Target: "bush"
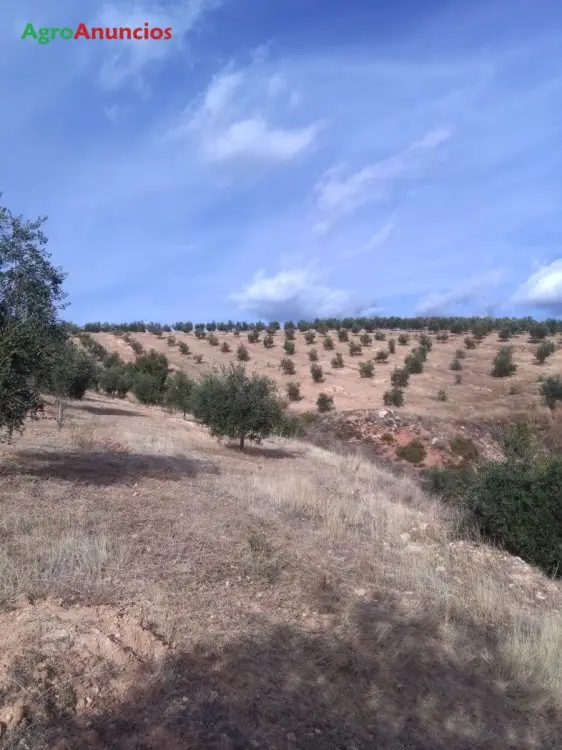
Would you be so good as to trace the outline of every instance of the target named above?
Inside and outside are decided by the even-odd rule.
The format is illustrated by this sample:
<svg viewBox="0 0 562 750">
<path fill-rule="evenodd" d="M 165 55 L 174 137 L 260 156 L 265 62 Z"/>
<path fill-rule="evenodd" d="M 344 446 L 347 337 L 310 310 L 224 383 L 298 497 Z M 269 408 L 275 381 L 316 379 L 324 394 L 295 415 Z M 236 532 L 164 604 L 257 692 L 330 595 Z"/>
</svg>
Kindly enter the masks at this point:
<svg viewBox="0 0 562 750">
<path fill-rule="evenodd" d="M 263 344 L 265 348 L 272 348 L 274 345 L 274 336 L 269 333 L 265 335 L 263 340 Z"/>
<path fill-rule="evenodd" d="M 232 350 L 231 349 L 229 345 L 228 342 L 224 341 L 221 345 L 220 350 L 222 353 L 228 353 Z"/>
<path fill-rule="evenodd" d="M 200 364 L 203 362 L 203 355 L 201 354 L 195 354 L 193 358 L 195 363 Z"/>
<path fill-rule="evenodd" d="M 401 345 L 407 345 L 409 342 L 409 336 L 406 334 L 399 334 L 398 339 L 398 343 Z"/>
<path fill-rule="evenodd" d="M 248 332 L 247 337 L 249 343 L 254 344 L 258 342 L 259 340 L 259 331 L 255 329 L 252 329 L 252 330 Z"/>
<path fill-rule="evenodd" d="M 464 342 L 466 349 L 475 349 L 476 347 L 476 343 L 474 339 L 470 337 L 465 337 Z"/>
<path fill-rule="evenodd" d="M 349 344 L 349 352 L 350 356 L 359 356 L 362 352 L 362 345 L 355 341 L 351 341 Z"/>
<path fill-rule="evenodd" d="M 397 457 L 405 460 L 413 464 L 419 464 L 424 460 L 427 454 L 426 448 L 420 440 L 414 439 L 409 444 L 399 447 L 396 451 Z"/>
<path fill-rule="evenodd" d="M 294 361 L 288 357 L 283 357 L 280 362 L 280 366 L 284 374 L 291 375 L 295 374 L 295 368 Z"/>
<path fill-rule="evenodd" d="M 416 351 L 419 357 L 421 358 L 422 362 L 425 362 L 429 351 L 425 345 L 419 345 Z"/>
<path fill-rule="evenodd" d="M 373 362 L 369 360 L 369 361 L 362 362 L 359 364 L 360 376 L 362 378 L 372 378 L 374 374 L 374 366 Z"/>
<path fill-rule="evenodd" d="M 240 448 L 244 449 L 246 439 L 253 441 L 261 439 L 282 430 L 284 417 L 284 405 L 278 395 L 273 381 L 255 374 L 248 376 L 243 365 L 232 365 L 228 368 L 224 368 L 205 374 L 199 383 L 194 388 L 191 399 L 191 409 L 195 418 L 210 429 L 213 436 L 223 436 L 239 440 Z"/>
<path fill-rule="evenodd" d="M 311 349 L 308 353 L 308 357 L 311 362 L 314 362 L 318 360 L 318 353 L 316 349 Z"/>
<path fill-rule="evenodd" d="M 377 350 L 375 357 L 375 361 L 381 363 L 381 362 L 385 362 L 388 360 L 389 356 L 389 352 L 386 350 L 379 350 L 378 352 Z"/>
<path fill-rule="evenodd" d="M 455 375 L 455 381 L 454 379 L 455 384 L 462 384 L 462 375 L 458 374 Z"/>
<path fill-rule="evenodd" d="M 496 356 L 493 363 L 492 374 L 493 377 L 507 377 L 512 375 L 516 371 L 517 367 L 512 360 L 512 347 L 502 347 Z"/>
<path fill-rule="evenodd" d="M 331 363 L 332 368 L 336 369 L 340 369 L 344 367 L 344 363 L 342 355 L 340 352 L 336 353 L 336 354 L 334 358 L 332 358 Z"/>
<path fill-rule="evenodd" d="M 448 396 L 447 392 L 443 389 L 440 389 L 437 394 L 437 400 L 442 401 L 440 402 L 445 402 L 448 400 Z"/>
<path fill-rule="evenodd" d="M 383 398 L 384 404 L 388 406 L 394 406 L 399 407 L 403 406 L 404 402 L 404 393 L 402 389 L 397 387 L 393 387 L 390 391 L 385 392 Z"/>
<path fill-rule="evenodd" d="M 295 337 L 295 334 L 294 329 L 290 328 L 289 329 L 285 329 L 285 337 L 286 341 L 293 341 Z"/>
<path fill-rule="evenodd" d="M 546 378 L 541 384 L 540 391 L 546 405 L 552 410 L 554 410 L 558 401 L 562 401 L 562 381 L 560 375 Z"/>
<path fill-rule="evenodd" d="M 499 340 L 504 341 L 508 340 L 511 336 L 511 332 L 507 329 L 503 329 L 499 331 L 498 336 Z"/>
<path fill-rule="evenodd" d="M 365 333 L 363 333 L 360 337 L 360 342 L 362 346 L 370 346 L 372 342 L 372 338 L 369 334 Z"/>
<path fill-rule="evenodd" d="M 347 330 L 343 329 L 338 330 L 338 340 L 341 342 L 346 342 L 349 340 L 349 336 Z"/>
<path fill-rule="evenodd" d="M 319 412 L 327 412 L 333 409 L 334 405 L 333 401 L 333 397 L 328 395 L 324 393 L 319 393 L 316 403 Z"/>
<path fill-rule="evenodd" d="M 168 335 L 167 342 L 168 346 L 172 347 L 176 345 L 177 342 L 175 336 L 171 335 L 169 337 Z"/>
<path fill-rule="evenodd" d="M 323 342 L 323 346 L 325 350 L 333 350 L 334 346 L 334 343 L 332 337 L 328 336 L 326 336 Z"/>
<path fill-rule="evenodd" d="M 460 360 L 466 358 L 466 355 L 464 350 L 462 349 L 457 349 L 455 353 L 455 358 Z"/>
<path fill-rule="evenodd" d="M 135 376 L 132 390 L 139 402 L 147 405 L 160 403 L 163 399 L 163 394 L 159 380 L 153 374 L 146 372 L 140 372 Z"/>
<path fill-rule="evenodd" d="M 195 385 L 194 381 L 181 371 L 176 371 L 169 380 L 165 398 L 166 403 L 169 408 L 173 410 L 181 411 L 185 418 L 190 409 L 190 400 Z"/>
<path fill-rule="evenodd" d="M 465 462 L 473 462 L 477 461 L 480 455 L 479 449 L 471 439 L 459 434 L 457 435 L 449 441 L 450 448 L 454 454 L 461 457 Z"/>
<path fill-rule="evenodd" d="M 377 341 L 384 341 L 386 337 L 386 334 L 380 331 L 376 331 L 374 335 L 374 339 Z"/>
<path fill-rule="evenodd" d="M 137 356 L 141 355 L 144 351 L 144 349 L 141 343 L 137 341 L 132 341 L 131 343 L 131 347 L 133 351 Z"/>
<path fill-rule="evenodd" d="M 321 366 L 317 364 L 313 364 L 310 369 L 311 375 L 314 382 L 317 383 L 323 382 L 324 378 L 323 370 Z"/>
<path fill-rule="evenodd" d="M 315 332 L 313 331 L 307 331 L 304 336 L 306 343 L 310 345 L 314 343 L 316 336 Z"/>
<path fill-rule="evenodd" d="M 553 354 L 555 350 L 555 346 L 553 342 L 549 341 L 543 341 L 539 346 L 536 352 L 536 358 L 539 363 L 543 364 L 547 358 Z"/>
<path fill-rule="evenodd" d="M 426 334 L 422 334 L 419 340 L 420 346 L 423 346 L 428 352 L 432 350 L 433 343 L 432 339 Z"/>
<path fill-rule="evenodd" d="M 447 342 L 449 338 L 449 334 L 446 332 L 442 332 L 436 335 L 436 341 L 439 343 L 445 343 Z"/>
<path fill-rule="evenodd" d="M 548 335 L 549 331 L 548 327 L 544 324 L 535 324 L 530 326 L 529 331 L 531 341 L 539 341 L 544 339 Z"/>
<path fill-rule="evenodd" d="M 289 382 L 286 386 L 287 395 L 290 401 L 299 401 L 302 397 L 300 391 L 300 384 L 293 382 Z M 291 363 L 293 361 L 289 360 Z"/>
<path fill-rule="evenodd" d="M 409 380 L 409 371 L 405 368 L 395 368 L 392 373 L 390 378 L 392 386 L 399 388 L 403 388 L 407 387 Z"/>
<path fill-rule="evenodd" d="M 390 354 L 394 354 L 396 350 L 396 344 L 395 340 L 391 338 L 388 342 L 388 349 Z"/>
<path fill-rule="evenodd" d="M 294 355 L 295 353 L 295 346 L 294 342 L 290 340 L 286 340 L 284 343 L 284 351 L 289 355 Z"/>
<path fill-rule="evenodd" d="M 419 374 L 423 372 L 423 360 L 418 350 L 414 350 L 407 355 L 404 362 L 406 370 L 411 374 Z"/>
<path fill-rule="evenodd" d="M 219 345 L 219 340 L 215 333 L 211 333 L 207 338 L 208 344 L 215 347 Z"/>
<path fill-rule="evenodd" d="M 132 387 L 133 383 L 130 371 L 121 365 L 105 368 L 100 374 L 98 387 L 108 395 L 112 396 L 116 395 L 121 398 L 125 397 L 127 393 Z"/>
<path fill-rule="evenodd" d="M 236 355 L 238 360 L 242 362 L 244 362 L 249 361 L 250 357 L 248 349 L 242 344 L 240 344 L 237 349 Z"/>
<path fill-rule="evenodd" d="M 189 347 L 186 343 L 182 342 L 180 342 L 178 346 L 179 350 L 182 355 L 189 355 L 190 351 Z"/>
<path fill-rule="evenodd" d="M 451 362 L 450 367 L 450 369 L 454 371 L 459 371 L 463 369 L 463 365 L 459 359 L 455 359 Z"/>
</svg>

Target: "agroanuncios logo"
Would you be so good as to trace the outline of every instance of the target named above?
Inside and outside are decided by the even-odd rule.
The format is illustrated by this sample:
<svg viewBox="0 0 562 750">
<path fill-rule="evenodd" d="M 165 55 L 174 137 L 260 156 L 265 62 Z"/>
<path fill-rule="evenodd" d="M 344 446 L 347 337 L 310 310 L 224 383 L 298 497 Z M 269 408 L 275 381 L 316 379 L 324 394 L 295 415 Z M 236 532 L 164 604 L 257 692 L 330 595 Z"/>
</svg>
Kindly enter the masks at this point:
<svg viewBox="0 0 562 750">
<path fill-rule="evenodd" d="M 68 40 L 74 39 L 95 40 L 168 40 L 172 38 L 172 28 L 151 27 L 146 21 L 142 27 L 88 27 L 85 23 L 81 23 L 74 29 L 70 27 L 43 27 L 36 29 L 32 23 L 27 23 L 21 37 L 21 40 L 32 39 L 40 44 L 46 44 L 57 39 Z"/>
</svg>

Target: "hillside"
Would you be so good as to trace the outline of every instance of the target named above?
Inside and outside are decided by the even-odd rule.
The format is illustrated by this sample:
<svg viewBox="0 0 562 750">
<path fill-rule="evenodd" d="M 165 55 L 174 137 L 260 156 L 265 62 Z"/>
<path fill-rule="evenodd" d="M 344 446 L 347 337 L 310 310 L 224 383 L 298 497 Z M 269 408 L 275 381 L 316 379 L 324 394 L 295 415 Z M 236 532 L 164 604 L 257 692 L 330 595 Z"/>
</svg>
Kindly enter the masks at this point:
<svg viewBox="0 0 562 750">
<path fill-rule="evenodd" d="M 300 442 L 272 441 L 243 453 L 210 438 L 201 427 L 158 409 L 92 395 L 69 408 L 68 421 L 59 432 L 51 411 L 12 446 L 3 447 L 0 573 L 0 694 L 1 748 L 58 748 L 349 748 L 554 750 L 562 732 L 562 589 L 535 569 L 498 550 L 457 539 L 453 515 L 408 479 L 395 477 L 358 458 L 340 456 Z M 349 373 L 337 373 L 338 382 L 356 382 Z M 481 368 L 492 352 L 478 351 Z M 429 358 L 447 357 L 436 345 Z"/>
</svg>

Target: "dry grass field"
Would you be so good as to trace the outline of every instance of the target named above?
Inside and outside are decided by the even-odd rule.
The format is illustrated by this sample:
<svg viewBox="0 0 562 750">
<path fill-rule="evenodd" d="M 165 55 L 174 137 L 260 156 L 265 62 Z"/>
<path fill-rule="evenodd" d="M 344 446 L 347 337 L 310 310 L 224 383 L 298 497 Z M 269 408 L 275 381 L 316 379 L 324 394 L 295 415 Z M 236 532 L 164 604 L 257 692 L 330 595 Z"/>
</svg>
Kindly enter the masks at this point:
<svg viewBox="0 0 562 750">
<path fill-rule="evenodd" d="M 526 414 L 544 411 L 540 403 L 538 377 L 562 373 L 562 349 L 558 340 L 556 351 L 542 366 L 535 362 L 536 343 L 530 343 L 528 333 L 515 336 L 507 342 L 499 341 L 497 333 L 490 333 L 473 351 L 464 348 L 464 334 L 452 334 L 446 343 L 434 342 L 422 373 L 411 377 L 405 396 L 404 412 L 410 415 L 473 422 L 500 420 L 516 413 Z M 386 363 L 375 363 L 374 378 L 360 378 L 359 363 L 373 357 L 379 349 L 388 349 L 388 338 L 398 339 L 399 331 L 385 331 L 386 339 L 364 347 L 360 356 L 350 356 L 348 343 L 339 342 L 334 331 L 330 333 L 334 343 L 334 351 L 326 351 L 322 346 L 323 337 L 317 335 L 314 345 L 307 344 L 302 333 L 295 332 L 295 375 L 284 375 L 278 366 L 285 353 L 283 349 L 284 332 L 276 332 L 274 348 L 266 349 L 263 345 L 263 332 L 258 343 L 250 344 L 244 332 L 237 338 L 232 333 L 218 334 L 219 346 L 212 346 L 204 339 L 198 339 L 192 334 L 174 333 L 175 341 L 188 343 L 191 354 L 187 356 L 181 354 L 177 346 L 168 346 L 166 335 L 160 337 L 150 334 L 130 334 L 147 350 L 152 348 L 168 357 L 172 365 L 195 377 L 206 368 L 236 360 L 235 352 L 241 342 L 248 348 L 250 355 L 247 369 L 275 379 L 283 392 L 287 382 L 300 382 L 303 399 L 291 407 L 300 412 L 314 409 L 317 395 L 323 391 L 333 396 L 335 409 L 340 411 L 382 408 L 384 392 L 390 388 L 390 375 L 394 367 L 402 366 L 405 355 L 417 344 L 416 335 L 411 333 L 408 345 L 396 344 L 396 354 L 390 354 Z M 502 345 L 512 345 L 517 371 L 511 378 L 493 378 L 490 373 L 494 357 Z M 135 359 L 130 344 L 110 333 L 92 334 L 95 339 L 110 351 L 117 351 L 126 361 Z M 308 352 L 314 348 L 318 353 L 318 362 L 324 369 L 325 383 L 313 383 Z M 466 355 L 462 362 L 462 384 L 455 384 L 455 373 L 449 368 L 457 349 L 463 349 Z M 340 351 L 345 362 L 343 369 L 332 369 L 330 360 Z M 231 353 L 221 353 L 219 345 L 227 341 Z M 437 395 L 440 390 L 446 390 L 447 401 L 438 400 Z M 200 365 L 193 358 L 199 353 L 204 357 Z M 350 334 L 350 340 L 359 341 L 359 336 Z"/>
<path fill-rule="evenodd" d="M 201 427 L 158 409 L 92 395 L 71 407 L 61 431 L 51 417 L 36 422 L 11 446 L 2 446 L 0 540 L 0 740 L 1 748 L 100 748 L 194 750 L 200 748 L 454 750 L 556 750 L 562 735 L 562 593 L 560 585 L 504 552 L 457 539 L 455 517 L 408 478 L 398 478 L 356 457 L 342 457 L 304 443 L 271 440 L 244 453 L 211 439 Z M 429 394 L 452 375 L 445 367 L 457 343 L 433 346 L 426 373 L 411 388 L 410 409 L 460 408 L 473 415 L 487 399 L 500 411 L 512 397 L 497 390 L 508 387 L 485 376 L 496 345 L 491 340 L 467 355 L 466 380 L 456 400 L 440 405 Z M 329 375 L 327 383 L 344 389 L 335 397 L 342 407 L 354 398 L 378 404 L 392 364 L 378 367 L 374 383 L 361 382 L 355 368 Z M 254 344 L 250 364 L 275 376 L 279 353 Z M 539 370 L 531 362 L 530 349 L 520 340 L 518 379 L 531 387 Z M 139 337 L 145 346 L 155 345 L 193 373 L 191 360 L 149 337 Z M 210 362 L 220 360 L 221 354 L 190 336 L 190 345 Z M 299 379 L 305 381 L 305 347 L 297 336 Z M 108 348 L 111 341 L 127 356 L 122 340 L 98 336 Z M 308 407 L 317 388 L 306 381 Z"/>
</svg>

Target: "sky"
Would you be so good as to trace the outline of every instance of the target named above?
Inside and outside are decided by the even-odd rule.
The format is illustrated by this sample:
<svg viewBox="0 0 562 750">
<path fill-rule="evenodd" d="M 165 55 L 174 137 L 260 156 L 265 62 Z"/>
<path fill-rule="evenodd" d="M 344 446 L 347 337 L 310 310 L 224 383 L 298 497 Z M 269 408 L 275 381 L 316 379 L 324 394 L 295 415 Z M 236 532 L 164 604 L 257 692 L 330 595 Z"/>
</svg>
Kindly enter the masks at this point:
<svg viewBox="0 0 562 750">
<path fill-rule="evenodd" d="M 68 319 L 79 324 L 89 321 L 281 320 L 374 313 L 379 315 L 468 314 L 559 316 L 562 312 L 562 3 L 558 0 L 399 0 L 171 0 L 117 3 L 23 0 L 3 4 L 0 29 L 0 188 L 2 204 L 27 217 L 49 216 L 45 228 L 53 260 L 67 271 Z M 54 40 L 45 45 L 21 36 L 26 26 L 75 28 L 82 22 L 90 26 L 172 27 L 171 40 Z"/>
</svg>

